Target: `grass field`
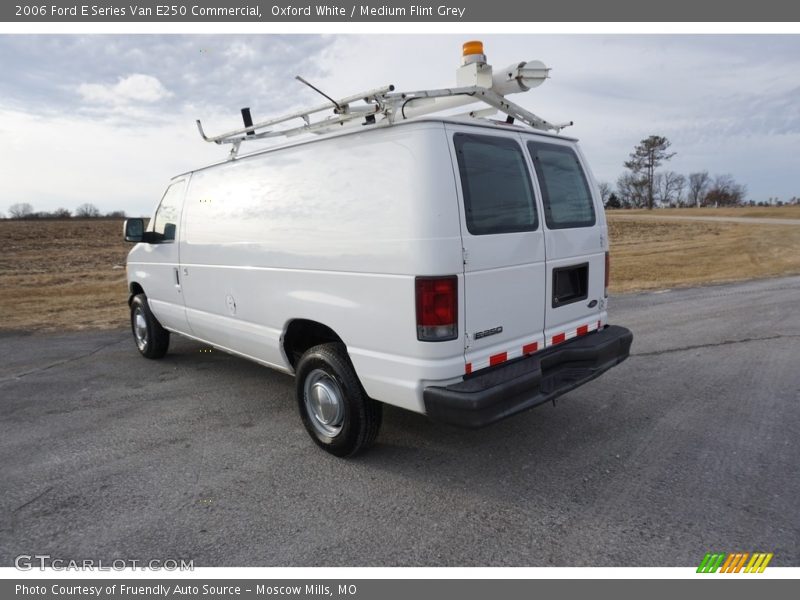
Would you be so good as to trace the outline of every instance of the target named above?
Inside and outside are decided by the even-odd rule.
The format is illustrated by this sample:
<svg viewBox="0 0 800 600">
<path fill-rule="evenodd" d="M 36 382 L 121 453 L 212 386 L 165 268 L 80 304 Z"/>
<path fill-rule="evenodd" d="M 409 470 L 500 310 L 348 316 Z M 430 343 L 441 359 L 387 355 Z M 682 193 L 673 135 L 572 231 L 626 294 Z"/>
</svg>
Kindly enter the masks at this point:
<svg viewBox="0 0 800 600">
<path fill-rule="evenodd" d="M 122 241 L 122 222 L 118 220 L 88 219 L 59 221 L 0 221 L 0 329 L 49 330 L 127 327 L 128 315 L 124 264 L 130 245 Z M 768 225 L 692 221 L 658 220 L 656 216 L 663 211 L 652 211 L 653 220 L 618 218 L 613 210 L 608 217 L 612 252 L 612 292 L 659 289 L 800 273 L 800 226 Z M 800 207 L 711 210 L 713 215 L 724 216 L 730 211 L 736 216 L 791 218 L 800 214 Z M 669 210 L 664 215 L 676 215 L 685 211 Z M 687 213 L 699 215 L 701 211 L 688 209 Z"/>
<path fill-rule="evenodd" d="M 696 208 L 662 209 L 649 210 L 645 209 L 619 210 L 608 211 L 608 216 L 621 215 L 648 215 L 654 217 L 659 215 L 670 216 L 704 216 L 727 217 L 771 218 L 782 219 L 800 219 L 800 205 L 777 207 L 754 207 L 718 208 Z"/>
<path fill-rule="evenodd" d="M 0 221 L 0 327 L 7 329 L 36 329 L 41 330 L 125 327 L 127 320 L 125 262 L 130 246 L 122 240 L 122 220 L 90 219 L 71 219 L 48 221 Z"/>
<path fill-rule="evenodd" d="M 800 273 L 800 225 L 770 225 L 693 221 L 626 219 L 609 214 L 608 219 L 611 244 L 611 292 L 659 289 L 771 277 Z"/>
</svg>

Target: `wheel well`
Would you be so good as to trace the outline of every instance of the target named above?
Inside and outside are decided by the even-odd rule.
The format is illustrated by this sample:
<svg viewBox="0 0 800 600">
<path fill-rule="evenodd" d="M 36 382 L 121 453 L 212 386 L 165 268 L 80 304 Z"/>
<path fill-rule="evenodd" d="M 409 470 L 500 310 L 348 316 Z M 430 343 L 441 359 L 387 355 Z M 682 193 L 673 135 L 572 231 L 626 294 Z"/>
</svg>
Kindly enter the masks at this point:
<svg viewBox="0 0 800 600">
<path fill-rule="evenodd" d="M 330 328 L 318 322 L 302 319 L 297 319 L 290 322 L 283 337 L 283 349 L 293 369 L 302 355 L 311 347 L 321 344 L 333 342 L 343 343 L 340 337 Z"/>
<path fill-rule="evenodd" d="M 141 285 L 136 282 L 132 282 L 130 285 L 130 295 L 128 301 L 129 307 L 131 303 L 133 298 L 133 297 L 139 294 L 143 294 L 144 291 Z"/>
</svg>

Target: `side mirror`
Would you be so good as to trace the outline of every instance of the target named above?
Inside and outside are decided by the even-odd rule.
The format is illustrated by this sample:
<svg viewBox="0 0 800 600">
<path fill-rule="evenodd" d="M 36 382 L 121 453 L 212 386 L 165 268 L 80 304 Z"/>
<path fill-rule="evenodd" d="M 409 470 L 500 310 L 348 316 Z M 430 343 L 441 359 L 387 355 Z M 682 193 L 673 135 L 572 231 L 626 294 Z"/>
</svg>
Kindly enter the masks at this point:
<svg viewBox="0 0 800 600">
<path fill-rule="evenodd" d="M 144 220 L 141 218 L 131 218 L 124 221 L 124 237 L 125 241 L 135 243 L 142 242 L 144 238 Z"/>
</svg>

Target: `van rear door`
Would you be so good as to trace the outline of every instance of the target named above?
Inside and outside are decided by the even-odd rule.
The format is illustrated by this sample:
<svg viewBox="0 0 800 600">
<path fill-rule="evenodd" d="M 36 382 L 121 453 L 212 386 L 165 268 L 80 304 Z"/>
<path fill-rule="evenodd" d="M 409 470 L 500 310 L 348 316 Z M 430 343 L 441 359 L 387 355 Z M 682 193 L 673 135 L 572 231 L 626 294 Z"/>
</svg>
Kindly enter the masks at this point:
<svg viewBox="0 0 800 600">
<path fill-rule="evenodd" d="M 546 255 L 545 344 L 550 346 L 599 329 L 605 318 L 605 281 L 607 241 L 607 231 L 603 212 L 593 193 L 593 187 L 577 148 L 570 141 L 539 137 L 532 139 L 528 137 L 526 146 L 533 164 L 543 208 Z"/>
<path fill-rule="evenodd" d="M 545 242 L 541 212 L 522 139 L 519 133 L 448 124 L 446 130 L 449 138 L 460 202 L 462 241 L 464 252 L 463 292 L 464 304 L 465 374 L 531 353 L 543 347 L 545 308 Z"/>
</svg>

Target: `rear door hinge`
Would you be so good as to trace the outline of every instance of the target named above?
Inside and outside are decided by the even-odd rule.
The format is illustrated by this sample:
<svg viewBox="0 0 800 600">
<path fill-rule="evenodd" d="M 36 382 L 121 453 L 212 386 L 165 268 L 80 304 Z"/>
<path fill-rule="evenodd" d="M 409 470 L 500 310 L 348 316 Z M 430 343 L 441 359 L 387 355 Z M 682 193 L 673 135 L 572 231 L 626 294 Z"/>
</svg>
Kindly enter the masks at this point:
<svg viewBox="0 0 800 600">
<path fill-rule="evenodd" d="M 462 260 L 464 265 L 468 264 L 469 254 L 466 248 L 462 247 Z"/>
</svg>

